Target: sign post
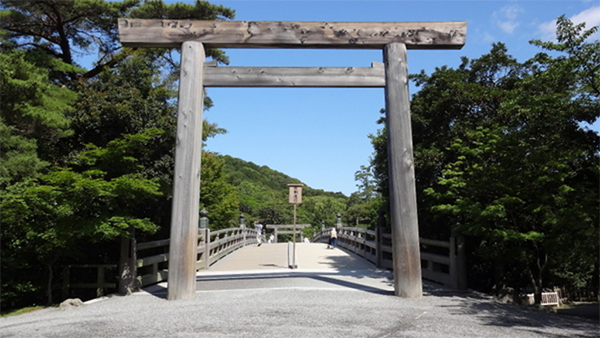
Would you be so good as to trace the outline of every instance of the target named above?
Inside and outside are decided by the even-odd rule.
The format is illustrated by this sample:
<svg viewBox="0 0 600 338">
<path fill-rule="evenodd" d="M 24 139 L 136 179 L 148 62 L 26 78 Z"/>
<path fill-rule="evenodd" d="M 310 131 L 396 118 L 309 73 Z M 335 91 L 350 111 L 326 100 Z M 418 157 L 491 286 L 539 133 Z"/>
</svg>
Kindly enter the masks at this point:
<svg viewBox="0 0 600 338">
<path fill-rule="evenodd" d="M 294 205 L 293 216 L 293 246 L 292 263 L 290 268 L 295 269 L 297 268 L 296 261 L 296 212 L 297 204 L 302 203 L 302 190 L 303 184 L 288 184 L 289 190 L 289 203 L 292 203 Z"/>
</svg>

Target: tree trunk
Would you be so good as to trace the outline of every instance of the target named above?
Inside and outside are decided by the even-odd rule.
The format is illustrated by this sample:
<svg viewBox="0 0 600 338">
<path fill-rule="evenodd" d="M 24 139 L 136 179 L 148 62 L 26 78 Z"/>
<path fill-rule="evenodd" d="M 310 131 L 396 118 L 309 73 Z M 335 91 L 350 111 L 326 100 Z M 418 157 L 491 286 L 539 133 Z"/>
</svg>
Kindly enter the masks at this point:
<svg viewBox="0 0 600 338">
<path fill-rule="evenodd" d="M 529 268 L 529 276 L 533 286 L 534 290 L 534 294 L 535 304 L 541 304 L 542 295 L 543 287 L 543 273 L 547 264 L 548 260 L 548 255 L 546 254 L 543 255 L 543 263 L 541 260 L 538 253 L 536 263 L 538 270 L 537 277 L 534 277 L 533 269 Z"/>
</svg>

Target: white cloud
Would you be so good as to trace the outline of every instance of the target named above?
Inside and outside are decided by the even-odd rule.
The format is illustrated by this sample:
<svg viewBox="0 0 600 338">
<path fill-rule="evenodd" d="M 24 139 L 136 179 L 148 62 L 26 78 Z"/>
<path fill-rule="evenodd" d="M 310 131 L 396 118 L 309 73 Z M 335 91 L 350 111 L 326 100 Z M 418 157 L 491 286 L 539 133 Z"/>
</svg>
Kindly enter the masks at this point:
<svg viewBox="0 0 600 338">
<path fill-rule="evenodd" d="M 522 7 L 517 5 L 510 5 L 502 8 L 500 10 L 493 13 L 493 17 L 494 21 L 499 28 L 506 33 L 512 34 L 521 23 L 516 20 L 524 11 Z"/>
<path fill-rule="evenodd" d="M 587 9 L 578 14 L 575 15 L 570 18 L 574 24 L 578 24 L 584 22 L 586 23 L 586 28 L 588 29 L 592 27 L 600 25 L 600 5 Z"/>
<path fill-rule="evenodd" d="M 585 28 L 588 29 L 600 25 L 600 5 L 592 7 L 570 17 L 569 19 L 576 25 L 585 22 Z M 556 27 L 556 19 L 549 22 L 541 23 L 543 24 L 538 25 L 538 29 L 542 36 L 542 40 L 550 40 L 555 41 L 556 37 L 555 33 Z M 594 35 L 589 38 L 593 40 L 600 38 L 600 32 L 597 31 Z"/>
</svg>

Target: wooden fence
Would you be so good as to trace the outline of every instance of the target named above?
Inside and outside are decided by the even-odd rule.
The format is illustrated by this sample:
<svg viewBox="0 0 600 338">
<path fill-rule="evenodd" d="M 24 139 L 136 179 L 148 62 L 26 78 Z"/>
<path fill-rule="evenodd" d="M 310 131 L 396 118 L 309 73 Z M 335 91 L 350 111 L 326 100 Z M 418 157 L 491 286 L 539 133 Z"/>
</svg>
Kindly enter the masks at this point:
<svg viewBox="0 0 600 338">
<path fill-rule="evenodd" d="M 62 298 L 64 299 L 69 298 L 69 289 L 96 289 L 96 297 L 100 297 L 104 295 L 106 289 L 116 289 L 118 283 L 114 282 L 107 282 L 105 277 L 112 275 L 116 276 L 117 268 L 117 264 L 87 264 L 83 265 L 68 265 L 63 267 L 62 276 Z M 71 277 L 72 272 L 78 270 L 86 270 L 84 274 L 87 278 L 95 272 L 95 277 L 93 282 L 83 282 L 79 281 L 73 282 Z M 112 271 L 112 273 L 107 273 L 107 271 Z"/>
<path fill-rule="evenodd" d="M 455 289 L 466 289 L 466 275 L 464 266 L 465 261 L 463 245 L 461 237 L 451 237 L 450 242 L 420 238 L 420 248 L 422 271 L 422 278 L 437 282 Z M 373 263 L 379 268 L 393 269 L 391 234 L 379 231 L 350 227 L 338 227 L 338 246 L 353 252 Z M 313 242 L 320 242 L 327 243 L 329 239 L 330 228 L 316 232 Z"/>
<path fill-rule="evenodd" d="M 206 269 L 220 259 L 232 252 L 244 246 L 257 243 L 255 230 L 237 227 L 213 231 L 206 229 L 199 229 L 198 238 L 196 270 Z M 150 242 L 138 243 L 136 247 L 137 261 L 136 268 L 138 285 L 142 287 L 166 280 L 168 276 L 169 246 L 170 240 L 164 239 Z M 88 265 L 71 265 L 63 267 L 62 286 L 63 298 L 68 298 L 69 289 L 79 288 L 84 289 L 96 289 L 97 296 L 102 296 L 106 289 L 117 289 L 117 283 L 105 283 L 106 269 L 112 269 L 115 277 L 118 273 L 116 264 L 102 264 L 96 265 L 90 264 Z M 96 281 L 87 283 L 71 283 L 71 269 L 86 269 L 96 271 Z"/>
<path fill-rule="evenodd" d="M 214 231 L 207 229 L 199 229 L 198 240 L 196 266 L 197 270 L 207 269 L 217 261 L 232 252 L 247 245 L 253 244 L 257 243 L 255 230 L 236 227 Z M 142 287 L 166 280 L 168 276 L 168 255 L 170 239 L 137 244 L 137 251 L 138 255 L 137 264 L 137 278 L 140 286 Z M 164 252 L 155 252 L 146 256 L 141 253 L 145 252 L 149 252 L 148 249 L 159 249 Z"/>
</svg>

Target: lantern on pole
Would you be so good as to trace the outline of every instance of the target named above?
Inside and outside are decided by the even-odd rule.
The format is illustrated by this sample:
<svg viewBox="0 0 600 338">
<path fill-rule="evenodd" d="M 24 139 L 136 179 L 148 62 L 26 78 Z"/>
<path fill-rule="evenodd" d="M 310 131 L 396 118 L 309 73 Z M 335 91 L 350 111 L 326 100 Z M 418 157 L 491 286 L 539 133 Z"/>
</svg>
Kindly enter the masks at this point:
<svg viewBox="0 0 600 338">
<path fill-rule="evenodd" d="M 292 262 L 291 269 L 297 269 L 296 260 L 296 212 L 297 204 L 302 203 L 302 190 L 303 184 L 288 184 L 289 192 L 289 203 L 292 203 L 294 205 L 293 216 L 293 245 Z"/>
</svg>

